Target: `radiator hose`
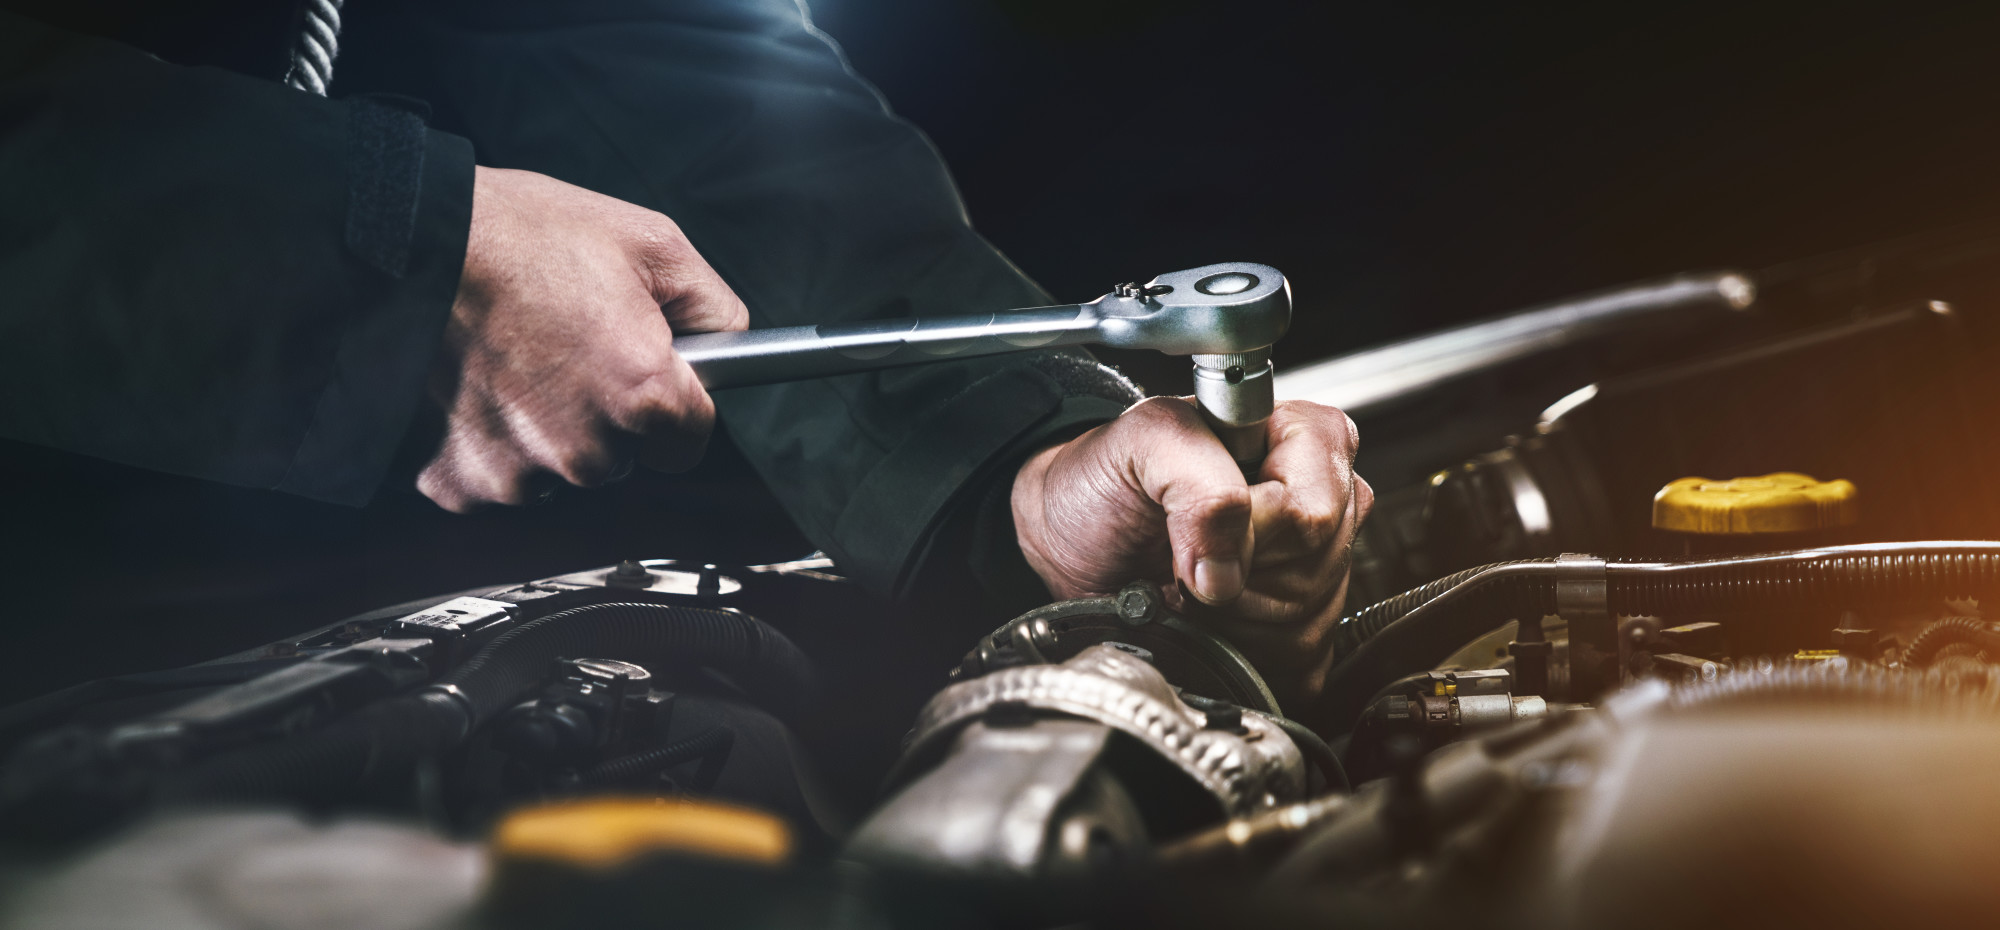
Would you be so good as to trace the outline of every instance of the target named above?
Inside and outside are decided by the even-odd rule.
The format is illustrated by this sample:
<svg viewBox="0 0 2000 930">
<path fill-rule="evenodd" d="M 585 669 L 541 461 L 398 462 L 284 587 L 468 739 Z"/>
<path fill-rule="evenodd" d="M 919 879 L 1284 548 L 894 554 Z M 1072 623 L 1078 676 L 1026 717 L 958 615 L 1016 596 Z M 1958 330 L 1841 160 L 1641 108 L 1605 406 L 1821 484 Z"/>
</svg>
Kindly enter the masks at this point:
<svg viewBox="0 0 2000 930">
<path fill-rule="evenodd" d="M 1862 544 L 1687 561 L 1613 561 L 1603 564 L 1603 581 L 1608 614 L 1659 616 L 1680 624 L 1710 616 L 1827 607 L 1838 609 L 1974 596 L 2000 590 L 2000 541 L 1942 541 Z M 1550 559 L 1500 563 L 1468 569 L 1371 606 L 1344 619 L 1334 633 L 1340 659 L 1330 675 L 1320 703 L 1324 720 L 1354 720 L 1375 691 L 1408 672 L 1434 667 L 1467 642 L 1515 619 L 1539 618 L 1556 612 L 1556 580 L 1574 569 Z"/>
<path fill-rule="evenodd" d="M 164 802 L 278 799 L 311 802 L 336 800 L 378 780 L 407 776 L 422 761 L 456 749 L 478 726 L 509 706 L 544 677 L 556 657 L 614 657 L 711 668 L 730 676 L 757 700 L 782 717 L 801 710 L 813 679 L 807 658 L 784 635 L 753 617 L 735 612 L 640 603 L 604 603 L 578 607 L 533 620 L 499 636 L 464 663 L 421 691 L 370 705 L 315 732 L 222 755 L 164 778 L 156 798 Z"/>
</svg>

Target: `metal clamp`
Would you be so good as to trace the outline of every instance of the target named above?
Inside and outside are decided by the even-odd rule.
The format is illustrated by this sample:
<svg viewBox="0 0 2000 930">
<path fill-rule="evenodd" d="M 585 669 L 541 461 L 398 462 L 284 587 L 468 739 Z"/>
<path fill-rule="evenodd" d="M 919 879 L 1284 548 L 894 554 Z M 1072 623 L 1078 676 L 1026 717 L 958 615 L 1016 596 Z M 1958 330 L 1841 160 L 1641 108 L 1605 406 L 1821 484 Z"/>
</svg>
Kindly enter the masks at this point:
<svg viewBox="0 0 2000 930">
<path fill-rule="evenodd" d="M 1605 559 L 1582 553 L 1563 553 L 1556 558 L 1555 602 L 1556 612 L 1567 624 L 1569 643 L 1569 700 L 1587 700 L 1617 681 L 1619 656 L 1618 634 L 1608 606 L 1608 580 Z"/>
</svg>

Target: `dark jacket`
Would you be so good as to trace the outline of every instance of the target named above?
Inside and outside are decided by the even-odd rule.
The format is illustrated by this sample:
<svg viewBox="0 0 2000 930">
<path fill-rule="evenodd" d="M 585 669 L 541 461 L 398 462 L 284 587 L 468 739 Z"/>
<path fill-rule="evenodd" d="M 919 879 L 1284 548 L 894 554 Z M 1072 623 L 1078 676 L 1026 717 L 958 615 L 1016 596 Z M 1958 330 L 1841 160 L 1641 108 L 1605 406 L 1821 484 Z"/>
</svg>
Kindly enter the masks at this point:
<svg viewBox="0 0 2000 930">
<path fill-rule="evenodd" d="M 935 149 L 846 67 L 837 48 L 788 0 L 350 0 L 329 100 L 282 86 L 298 12 L 286 0 L 0 0 L 0 435 L 37 447 L 354 507 L 393 482 L 456 284 L 469 221 L 472 164 L 529 169 L 664 212 L 682 228 L 751 309 L 753 326 L 969 312 L 1051 301 L 973 231 Z M 1010 469 L 1032 449 L 1115 416 L 1135 396 L 1131 386 L 1073 350 L 977 359 L 717 395 L 724 430 L 809 539 L 864 584 L 886 594 L 970 566 L 974 576 L 1020 578 L 1003 499 Z"/>
</svg>

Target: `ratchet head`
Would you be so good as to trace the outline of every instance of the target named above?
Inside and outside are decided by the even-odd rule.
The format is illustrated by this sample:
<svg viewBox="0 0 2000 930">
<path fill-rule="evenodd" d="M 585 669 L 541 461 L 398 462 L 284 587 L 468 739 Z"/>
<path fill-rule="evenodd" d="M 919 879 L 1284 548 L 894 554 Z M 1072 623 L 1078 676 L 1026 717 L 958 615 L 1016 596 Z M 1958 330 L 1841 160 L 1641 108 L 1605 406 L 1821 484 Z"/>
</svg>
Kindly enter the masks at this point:
<svg viewBox="0 0 2000 930">
<path fill-rule="evenodd" d="M 1291 304 L 1288 282 L 1276 268 L 1258 263 L 1230 262 L 1160 275 L 1143 285 L 1124 285 L 1084 307 L 1098 316 L 1098 341 L 1114 347 L 1152 350 L 1177 355 L 1214 355 L 1244 353 L 1268 347 L 1284 334 L 1290 322 Z"/>
<path fill-rule="evenodd" d="M 1204 419 L 1247 474 L 1255 474 L 1267 450 L 1266 425 L 1275 403 L 1269 347 L 1286 332 L 1291 317 L 1288 281 L 1273 267 L 1252 263 L 1223 263 L 1161 275 L 1145 285 L 1124 285 L 1087 306 L 1099 314 L 1098 333 L 1103 344 L 1192 356 L 1196 400 Z"/>
</svg>

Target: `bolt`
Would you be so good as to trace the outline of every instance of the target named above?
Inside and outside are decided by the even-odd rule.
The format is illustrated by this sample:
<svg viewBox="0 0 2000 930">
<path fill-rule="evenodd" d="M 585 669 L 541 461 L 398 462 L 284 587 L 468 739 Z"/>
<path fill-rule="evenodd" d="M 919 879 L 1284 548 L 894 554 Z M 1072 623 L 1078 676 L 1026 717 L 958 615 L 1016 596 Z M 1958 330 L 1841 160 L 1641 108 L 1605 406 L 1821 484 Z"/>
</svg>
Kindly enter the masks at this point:
<svg viewBox="0 0 2000 930">
<path fill-rule="evenodd" d="M 1159 606 L 1159 596 L 1157 590 L 1148 582 L 1134 582 L 1121 590 L 1116 599 L 1117 611 L 1121 620 L 1130 625 L 1138 626 L 1148 623 L 1157 617 Z"/>
</svg>

